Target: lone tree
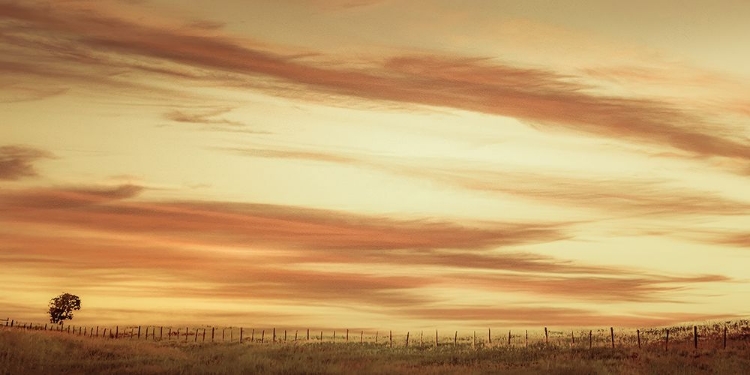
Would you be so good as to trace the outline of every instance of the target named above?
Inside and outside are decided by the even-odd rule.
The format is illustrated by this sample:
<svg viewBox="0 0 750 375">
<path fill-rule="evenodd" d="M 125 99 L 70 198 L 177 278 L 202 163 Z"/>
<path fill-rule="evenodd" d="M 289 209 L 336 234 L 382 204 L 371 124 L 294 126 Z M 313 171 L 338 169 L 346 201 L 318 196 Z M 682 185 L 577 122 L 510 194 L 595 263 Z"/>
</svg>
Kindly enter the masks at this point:
<svg viewBox="0 0 750 375">
<path fill-rule="evenodd" d="M 68 293 L 64 293 L 50 300 L 49 305 L 50 322 L 58 324 L 62 324 L 64 320 L 71 320 L 73 317 L 73 311 L 80 310 L 81 306 L 81 302 L 79 297 Z"/>
</svg>

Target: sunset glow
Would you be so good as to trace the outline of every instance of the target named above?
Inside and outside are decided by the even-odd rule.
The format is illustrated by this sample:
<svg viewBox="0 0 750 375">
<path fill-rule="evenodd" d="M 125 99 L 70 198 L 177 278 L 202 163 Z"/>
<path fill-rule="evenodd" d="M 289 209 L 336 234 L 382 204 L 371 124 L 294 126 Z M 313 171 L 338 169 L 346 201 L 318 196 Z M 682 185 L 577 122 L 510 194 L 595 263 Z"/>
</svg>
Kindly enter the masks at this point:
<svg viewBox="0 0 750 375">
<path fill-rule="evenodd" d="M 85 324 L 133 323 L 156 324 L 197 323 L 280 327 L 400 329 L 566 326 L 651 326 L 750 316 L 750 91 L 750 1 L 493 1 L 285 0 L 281 1 L 69 0 L 0 0 L 0 205 L 1 315 L 45 322 L 47 300 L 67 291 L 83 300 L 74 322 Z"/>
</svg>

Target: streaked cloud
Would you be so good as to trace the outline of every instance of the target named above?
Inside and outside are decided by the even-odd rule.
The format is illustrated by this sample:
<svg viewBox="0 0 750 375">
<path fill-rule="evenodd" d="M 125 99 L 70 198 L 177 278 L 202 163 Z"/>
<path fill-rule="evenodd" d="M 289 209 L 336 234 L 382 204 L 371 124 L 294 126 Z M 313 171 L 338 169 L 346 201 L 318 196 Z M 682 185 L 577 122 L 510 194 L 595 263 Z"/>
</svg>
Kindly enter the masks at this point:
<svg viewBox="0 0 750 375">
<path fill-rule="evenodd" d="M 610 315 L 594 314 L 582 309 L 568 308 L 513 306 L 515 307 L 491 307 L 479 308 L 475 307 L 457 308 L 418 308 L 408 311 L 408 314 L 422 319 L 449 320 L 463 321 L 468 319 L 484 326 L 501 323 L 519 326 L 533 326 L 546 325 L 569 327 L 612 326 L 615 321 L 617 326 L 638 327 L 653 327 L 666 326 L 685 322 L 714 320 L 728 318 L 722 315 L 694 314 L 687 313 L 681 314 L 668 313 L 657 316 L 648 316 L 648 314 L 620 315 L 616 314 Z"/>
<path fill-rule="evenodd" d="M 0 196 L 7 218 L 22 222 L 61 224 L 96 230 L 138 233 L 181 233 L 185 235 L 202 231 L 223 234 L 218 240 L 236 244 L 248 241 L 258 244 L 273 244 L 291 247 L 349 250 L 412 249 L 453 248 L 476 249 L 527 243 L 553 241 L 565 237 L 562 228 L 552 224 L 504 224 L 468 226 L 432 220 L 401 220 L 295 207 L 229 202 L 173 202 L 151 203 L 137 202 L 127 203 L 120 200 L 134 197 L 143 189 L 131 184 L 105 189 L 76 188 L 72 189 L 34 189 L 3 192 Z M 76 210 L 56 210 L 64 207 L 76 207 Z"/>
<path fill-rule="evenodd" d="M 474 167 L 458 166 L 450 167 L 450 160 L 429 164 L 412 159 L 404 160 L 368 155 L 359 155 L 348 152 L 330 152 L 294 149 L 242 148 L 221 148 L 220 150 L 251 157 L 291 159 L 359 166 L 411 178 L 425 179 L 470 190 L 515 196 L 548 204 L 599 210 L 627 215 L 679 216 L 684 215 L 743 215 L 750 210 L 750 203 L 722 196 L 712 192 L 670 187 L 666 181 L 639 178 L 623 179 L 584 178 L 547 173 L 532 173 L 515 170 L 503 170 L 502 166 L 479 169 Z"/>
<path fill-rule="evenodd" d="M 314 161 L 344 164 L 366 164 L 362 159 L 351 156 L 317 151 L 295 150 L 272 149 L 266 148 L 244 148 L 234 147 L 232 148 L 218 148 L 222 151 L 227 151 L 236 154 L 251 157 L 288 159 Z"/>
<path fill-rule="evenodd" d="M 727 246 L 741 248 L 750 248 L 750 232 L 742 231 L 723 231 L 711 230 L 713 231 L 697 229 L 685 234 L 679 234 L 678 237 L 693 241 L 716 245 Z"/>
<path fill-rule="evenodd" d="M 75 269 L 58 281 L 64 285 L 78 285 L 77 280 L 111 286 L 134 297 L 157 297 L 256 300 L 284 300 L 291 304 L 309 301 L 352 303 L 398 313 L 404 309 L 412 313 L 413 306 L 440 302 L 442 298 L 421 292 L 422 288 L 445 287 L 493 293 L 529 294 L 580 301 L 623 302 L 665 301 L 667 293 L 706 283 L 724 283 L 732 280 L 722 275 L 663 276 L 628 268 L 593 266 L 512 250 L 514 246 L 560 240 L 566 236 L 566 226 L 539 223 L 521 224 L 486 223 L 470 225 L 429 220 L 406 220 L 296 207 L 224 202 L 156 202 L 139 200 L 140 186 L 126 185 L 108 188 L 24 189 L 1 193 L 0 206 L 7 229 L 1 233 L 6 246 L 1 252 L 7 264 L 40 270 L 68 265 Z M 181 285 L 166 283 L 151 292 L 128 286 L 127 281 L 143 280 L 143 272 L 169 277 Z M 124 273 L 113 280 L 109 273 L 114 268 Z M 528 317 L 516 321 L 525 324 L 536 319 Z M 388 269 L 393 273 L 367 270 L 371 268 Z"/>
<path fill-rule="evenodd" d="M 642 274 L 632 271 L 629 275 L 626 270 L 614 270 L 609 273 L 604 272 L 590 276 L 554 276 L 540 277 L 536 275 L 489 275 L 482 277 L 468 276 L 457 282 L 467 286 L 505 292 L 512 291 L 521 293 L 528 292 L 540 295 L 559 296 L 564 296 L 578 300 L 592 300 L 602 304 L 611 301 L 616 303 L 627 302 L 680 302 L 669 300 L 668 293 L 680 290 L 703 283 L 723 283 L 733 281 L 725 276 L 717 275 L 705 275 L 682 277 L 678 277 Z"/>
<path fill-rule="evenodd" d="M 365 69 L 346 68 L 347 60 L 340 61 L 335 65 L 303 62 L 250 45 L 245 45 L 229 35 L 205 34 L 202 28 L 175 30 L 137 22 L 105 13 L 99 9 L 82 9 L 54 3 L 55 12 L 43 12 L 48 3 L 36 2 L 29 5 L 10 3 L 0 4 L 0 13 L 21 27 L 10 29 L 30 36 L 63 38 L 71 48 L 145 59 L 155 59 L 180 64 L 197 69 L 207 69 L 263 77 L 326 93 L 371 100 L 453 108 L 510 117 L 598 136 L 654 146 L 672 148 L 703 156 L 719 156 L 745 160 L 750 159 L 750 146 L 746 140 L 716 133 L 710 121 L 673 103 L 635 97 L 620 97 L 596 93 L 596 88 L 578 78 L 543 69 L 517 67 L 488 59 L 433 55 L 417 55 L 388 57 Z M 287 94 L 294 92 L 273 83 L 268 89 L 279 89 Z M 110 64 L 105 60 L 99 60 L 88 64 Z"/>
<path fill-rule="evenodd" d="M 210 125 L 227 125 L 235 127 L 241 127 L 246 125 L 241 122 L 221 117 L 218 117 L 231 111 L 231 109 L 221 108 L 220 109 L 198 112 L 189 112 L 177 110 L 165 114 L 165 118 L 176 122 L 197 124 Z"/>
<path fill-rule="evenodd" d="M 5 209 L 26 210 L 34 209 L 45 210 L 53 210 L 63 208 L 68 208 L 99 204 L 135 197 L 142 191 L 141 187 L 134 185 L 123 185 L 113 188 L 77 188 L 55 189 L 32 189 L 24 191 L 7 191 L 0 195 L 0 201 Z"/>
<path fill-rule="evenodd" d="M 0 146 L 0 180 L 18 180 L 24 178 L 39 176 L 34 166 L 34 163 L 39 160 L 53 158 L 53 155 L 49 152 L 35 148 L 21 145 L 7 145 L 5 146 Z"/>
<path fill-rule="evenodd" d="M 315 8 L 332 11 L 356 9 L 375 5 L 389 1 L 390 0 L 304 0 L 302 3 Z"/>
</svg>

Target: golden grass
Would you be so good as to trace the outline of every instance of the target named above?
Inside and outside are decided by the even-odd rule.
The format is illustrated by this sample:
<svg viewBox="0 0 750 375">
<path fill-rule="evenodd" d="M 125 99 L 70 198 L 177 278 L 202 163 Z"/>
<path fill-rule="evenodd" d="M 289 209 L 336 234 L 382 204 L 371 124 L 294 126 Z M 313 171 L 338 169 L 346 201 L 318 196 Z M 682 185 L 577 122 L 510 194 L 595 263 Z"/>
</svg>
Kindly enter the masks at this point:
<svg viewBox="0 0 750 375">
<path fill-rule="evenodd" d="M 536 341 L 527 348 L 500 345 L 489 347 L 482 345 L 472 348 L 472 341 L 464 336 L 457 345 L 442 343 L 437 349 L 427 342 L 421 347 L 413 342 L 408 349 L 399 344 L 390 349 L 386 343 L 324 343 L 303 341 L 272 344 L 246 343 L 204 343 L 126 339 L 117 340 L 85 337 L 64 333 L 0 328 L 0 374 L 351 374 L 481 374 L 488 373 L 533 374 L 542 373 L 567 374 L 742 374 L 750 371 L 750 337 L 733 332 L 727 349 L 722 349 L 722 338 L 713 333 L 702 338 L 700 350 L 693 350 L 692 341 L 683 331 L 675 329 L 675 337 L 670 337 L 670 347 L 668 352 L 656 336 L 640 350 L 631 336 L 618 338 L 616 349 L 599 344 L 588 350 L 588 340 L 575 346 L 557 344 L 546 346 Z"/>
</svg>

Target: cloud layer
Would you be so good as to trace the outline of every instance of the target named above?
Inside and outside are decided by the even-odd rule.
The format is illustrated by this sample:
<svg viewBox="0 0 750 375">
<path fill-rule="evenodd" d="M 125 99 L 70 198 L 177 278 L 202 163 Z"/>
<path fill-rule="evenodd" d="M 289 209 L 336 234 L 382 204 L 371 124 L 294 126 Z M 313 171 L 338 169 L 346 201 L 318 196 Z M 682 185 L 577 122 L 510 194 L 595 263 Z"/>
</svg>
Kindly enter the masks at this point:
<svg viewBox="0 0 750 375">
<path fill-rule="evenodd" d="M 53 157 L 51 153 L 45 151 L 30 147 L 18 145 L 8 145 L 0 147 L 0 180 L 18 180 L 24 178 L 39 176 L 34 166 L 34 162 L 43 159 Z"/>
<path fill-rule="evenodd" d="M 486 59 L 439 55 L 405 55 L 378 59 L 365 69 L 346 68 L 354 64 L 345 59 L 332 63 L 304 61 L 241 42 L 236 38 L 199 27 L 174 29 L 116 16 L 91 5 L 36 2 L 25 5 L 14 2 L 0 3 L 0 14 L 10 21 L 6 26 L 5 41 L 14 47 L 33 55 L 41 53 L 33 50 L 40 37 L 62 53 L 51 56 L 72 66 L 81 64 L 99 67 L 138 69 L 162 60 L 177 67 L 159 67 L 159 72 L 179 76 L 188 68 L 201 73 L 197 76 L 205 79 L 213 74 L 239 74 L 244 83 L 285 95 L 313 91 L 368 100 L 446 107 L 504 116 L 607 138 L 684 151 L 694 155 L 713 156 L 750 160 L 749 140 L 717 132 L 717 126 L 700 114 L 666 102 L 634 97 L 620 97 L 598 93 L 598 88 L 582 82 L 580 78 L 538 68 L 521 68 Z M 21 65 L 12 61 L 4 61 L 1 67 L 13 66 L 13 71 L 37 74 L 47 70 L 36 64 Z M 174 114 L 179 119 L 187 117 Z"/>
<path fill-rule="evenodd" d="M 53 270 L 62 267 L 72 270 L 65 276 L 59 274 L 57 284 L 86 289 L 86 285 L 98 285 L 124 296 L 216 299 L 220 300 L 283 301 L 292 304 L 306 303 L 341 304 L 386 314 L 402 314 L 428 321 L 432 319 L 451 320 L 458 310 L 430 310 L 413 308 L 447 302 L 443 297 L 425 291 L 445 288 L 501 295 L 534 295 L 547 298 L 611 303 L 664 301 L 669 293 L 705 283 L 723 283 L 732 281 L 721 275 L 663 276 L 628 268 L 591 266 L 523 252 L 520 245 L 564 240 L 571 227 L 541 223 L 500 223 L 462 224 L 429 220 L 406 220 L 286 206 L 204 201 L 145 201 L 138 198 L 143 188 L 131 184 L 106 188 L 84 187 L 68 188 L 18 189 L 0 193 L 0 211 L 5 228 L 1 233 L 5 246 L 0 252 L 6 262 L 20 269 Z M 497 315 L 495 322 L 540 323 L 534 316 Z M 122 281 L 150 280 L 148 275 L 158 275 L 156 288 L 127 287 Z M 560 324 L 594 324 L 593 311 L 578 317 L 568 316 Z M 474 316 L 480 309 L 465 310 L 466 319 L 491 320 L 490 313 Z M 557 318 L 553 310 L 540 319 Z M 643 320 L 632 318 L 623 320 L 622 324 Z"/>
</svg>

